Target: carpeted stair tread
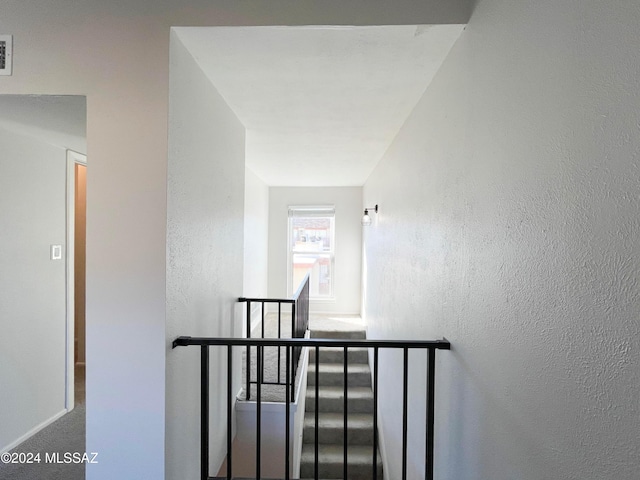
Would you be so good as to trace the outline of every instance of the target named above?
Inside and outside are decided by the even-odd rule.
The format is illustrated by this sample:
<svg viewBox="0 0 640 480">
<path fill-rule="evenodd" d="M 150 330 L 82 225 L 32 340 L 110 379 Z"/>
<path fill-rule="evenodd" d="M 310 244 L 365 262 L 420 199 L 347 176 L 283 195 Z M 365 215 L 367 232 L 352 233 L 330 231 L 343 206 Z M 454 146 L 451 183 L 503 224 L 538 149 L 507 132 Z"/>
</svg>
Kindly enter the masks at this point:
<svg viewBox="0 0 640 480">
<path fill-rule="evenodd" d="M 357 339 L 366 339 L 366 330 L 313 330 L 309 332 L 311 338 L 328 339 L 344 339 L 348 340 Z"/>
<path fill-rule="evenodd" d="M 347 394 L 348 398 L 348 413 L 373 413 L 373 393 L 370 387 L 355 387 L 349 386 Z M 319 386 L 319 410 L 322 412 L 343 412 L 344 406 L 344 388 L 341 386 Z M 315 388 L 308 388 L 306 394 L 306 410 L 311 412 L 315 411 Z"/>
<path fill-rule="evenodd" d="M 349 480 L 371 480 L 373 477 L 372 463 L 373 459 L 373 450 L 371 446 L 357 445 L 349 445 L 347 454 L 348 474 Z M 319 444 L 319 477 L 330 479 L 343 479 L 343 445 L 331 444 Z M 303 445 L 300 470 L 300 478 L 314 478 L 314 471 L 315 453 L 313 444 Z M 382 461 L 378 453 L 377 460 L 378 479 L 382 479 Z"/>
<path fill-rule="evenodd" d="M 348 480 L 371 480 L 373 476 L 373 445 L 374 441 L 373 416 L 374 403 L 371 387 L 371 371 L 369 367 L 369 352 L 367 348 L 359 348 L 349 349 L 347 367 L 347 431 L 345 436 L 344 427 L 344 382 L 345 378 L 344 347 L 324 347 L 319 350 L 318 375 L 318 467 L 319 479 L 343 479 L 344 444 L 346 439 L 348 454 Z M 303 440 L 300 477 L 305 479 L 314 477 L 315 455 L 316 362 L 315 349 L 311 349 L 309 358 Z M 318 338 L 366 339 L 366 330 L 355 329 L 350 331 L 311 331 L 311 338 Z M 378 479 L 382 480 L 382 461 L 378 452 L 376 468 Z"/>
<path fill-rule="evenodd" d="M 344 364 L 344 349 L 341 347 L 321 347 L 319 357 L 321 363 L 335 363 Z M 368 349 L 364 348 L 350 348 L 348 351 L 348 364 L 363 363 L 368 363 Z M 315 356 L 316 352 L 315 348 L 309 348 L 309 354 L 310 362 L 315 362 Z"/>
<path fill-rule="evenodd" d="M 373 445 L 373 415 L 364 413 L 356 414 L 352 413 L 347 415 L 347 443 L 361 445 Z M 319 435 L 319 442 L 325 444 L 329 443 L 338 444 L 343 444 L 343 439 L 344 415 L 339 413 L 323 412 L 319 412 L 318 419 Z M 315 441 L 315 413 L 306 412 L 304 420 L 304 443 L 312 443 Z"/>
<path fill-rule="evenodd" d="M 320 380 L 319 384 L 325 386 L 339 386 L 344 385 L 344 368 L 343 364 L 324 363 L 320 362 L 319 367 L 319 374 Z M 371 387 L 371 373 L 368 364 L 354 364 L 348 366 L 348 385 L 356 387 Z M 309 363 L 307 379 L 309 386 L 315 386 L 315 363 Z"/>
</svg>

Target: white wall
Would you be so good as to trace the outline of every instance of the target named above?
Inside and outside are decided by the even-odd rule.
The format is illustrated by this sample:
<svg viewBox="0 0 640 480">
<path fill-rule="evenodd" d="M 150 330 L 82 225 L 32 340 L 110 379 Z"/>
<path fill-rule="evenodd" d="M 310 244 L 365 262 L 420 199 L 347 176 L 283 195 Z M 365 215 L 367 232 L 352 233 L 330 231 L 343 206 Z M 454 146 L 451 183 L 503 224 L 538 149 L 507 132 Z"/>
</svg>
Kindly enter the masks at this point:
<svg viewBox="0 0 640 480">
<path fill-rule="evenodd" d="M 178 34 L 172 31 L 169 124 L 167 267 L 167 336 L 169 349 L 172 338 L 182 335 L 212 337 L 234 337 L 235 308 L 243 287 L 243 236 L 245 161 L 245 129 L 181 42 Z M 167 354 L 166 434 L 165 479 L 199 478 L 200 366 L 200 349 L 196 347 L 182 347 Z M 223 348 L 211 348 L 211 472 L 217 471 L 226 451 L 226 395 L 226 352 Z"/>
<path fill-rule="evenodd" d="M 244 203 L 245 207 L 244 220 L 244 280 L 243 295 L 249 297 L 258 297 L 263 298 L 267 296 L 268 269 L 268 242 L 269 220 L 269 188 L 251 169 L 245 168 L 245 192 Z"/>
<path fill-rule="evenodd" d="M 49 0 L 46 4 L 11 0 L 3 0 L 0 31 L 14 36 L 13 75 L 0 80 L 0 93 L 25 94 L 51 93 L 87 95 L 87 144 L 91 167 L 88 172 L 87 292 L 87 449 L 101 453 L 100 463 L 87 468 L 87 479 L 139 478 L 164 477 L 165 379 L 166 333 L 165 329 L 166 199 L 169 59 L 169 28 L 173 25 L 259 25 L 467 23 L 469 0 L 398 0 L 391 9 L 386 2 L 285 0 L 277 4 L 257 0 L 230 2 L 223 0 L 186 0 L 179 4 L 146 0 L 122 2 Z"/>
<path fill-rule="evenodd" d="M 269 218 L 269 186 L 248 167 L 245 170 L 245 194 L 244 239 L 244 254 L 243 297 L 266 298 L 268 291 L 268 242 Z M 260 305 L 255 302 L 252 306 L 252 314 L 253 322 L 258 322 Z M 246 304 L 242 304 L 243 310 L 241 314 L 246 320 Z M 247 332 L 245 327 L 242 332 Z M 241 323 L 245 326 L 245 320 Z"/>
<path fill-rule="evenodd" d="M 419 338 L 448 337 L 454 350 L 438 354 L 436 478 L 464 480 L 636 479 L 640 468 L 638 433 L 640 426 L 640 332 L 638 327 L 640 256 L 640 147 L 639 124 L 640 4 L 634 1 L 608 3 L 566 0 L 519 2 L 483 0 L 435 79 L 363 189 L 365 203 L 381 204 L 378 226 L 365 231 L 365 303 L 369 332 L 372 337 Z M 398 478 L 401 418 L 388 412 L 398 395 L 400 359 L 385 358 L 380 385 L 385 442 L 389 461 L 384 474 Z M 424 440 L 412 426 L 424 424 L 423 406 L 410 402 L 410 478 L 419 478 Z M 424 368 L 411 362 L 412 380 L 424 389 Z"/>
<path fill-rule="evenodd" d="M 0 129 L 0 202 L 1 207 L 0 224 L 0 319 L 2 326 L 0 345 L 0 451 L 15 446 L 15 442 L 65 411 L 66 285 L 65 275 L 66 259 L 50 260 L 50 245 L 66 245 L 66 152 L 63 148 L 46 143 L 36 138 Z"/>
<path fill-rule="evenodd" d="M 38 138 L 40 141 L 86 154 L 86 97 L 82 95 L 0 95 L 0 128 L 13 132 Z"/>
<path fill-rule="evenodd" d="M 287 298 L 287 252 L 288 212 L 289 206 L 321 205 L 335 205 L 335 269 L 333 277 L 335 281 L 334 288 L 335 302 L 321 301 L 311 302 L 310 308 L 312 312 L 360 313 L 362 240 L 361 216 L 363 212 L 361 187 L 270 187 L 269 208 L 269 297 Z"/>
</svg>

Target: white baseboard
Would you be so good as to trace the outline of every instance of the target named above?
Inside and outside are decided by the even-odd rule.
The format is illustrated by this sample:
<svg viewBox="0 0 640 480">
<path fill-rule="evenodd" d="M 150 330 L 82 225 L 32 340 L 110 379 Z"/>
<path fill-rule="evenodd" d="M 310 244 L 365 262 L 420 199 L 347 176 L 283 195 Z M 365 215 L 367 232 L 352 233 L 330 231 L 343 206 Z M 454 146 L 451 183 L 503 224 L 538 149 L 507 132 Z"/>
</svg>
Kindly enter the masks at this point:
<svg viewBox="0 0 640 480">
<path fill-rule="evenodd" d="M 67 408 L 62 410 L 50 418 L 46 420 L 29 431 L 11 443 L 0 449 L 0 454 L 11 450 L 28 439 L 29 438 L 60 418 L 68 412 Z"/>
<path fill-rule="evenodd" d="M 388 461 L 387 450 L 385 445 L 384 438 L 380 424 L 378 424 L 378 444 L 383 465 L 383 472 L 388 472 L 388 465 L 389 465 Z"/>
</svg>

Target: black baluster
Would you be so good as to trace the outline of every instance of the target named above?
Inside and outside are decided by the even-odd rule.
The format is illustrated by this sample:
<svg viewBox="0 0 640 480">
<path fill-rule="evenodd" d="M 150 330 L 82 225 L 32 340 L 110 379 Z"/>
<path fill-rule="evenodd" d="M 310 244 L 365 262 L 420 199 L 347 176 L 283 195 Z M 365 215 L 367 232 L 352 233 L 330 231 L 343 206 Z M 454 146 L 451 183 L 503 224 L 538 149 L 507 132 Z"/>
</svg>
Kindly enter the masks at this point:
<svg viewBox="0 0 640 480">
<path fill-rule="evenodd" d="M 403 384 L 403 430 L 402 473 L 402 480 L 406 480 L 407 476 L 407 436 L 408 414 L 408 349 L 406 346 L 404 349 Z"/>
<path fill-rule="evenodd" d="M 314 451 L 315 455 L 314 466 L 314 479 L 317 480 L 319 479 L 319 348 L 317 345 L 315 348 L 315 418 L 315 442 Z"/>
<path fill-rule="evenodd" d="M 251 397 L 250 385 L 251 383 L 251 346 L 247 344 L 246 349 L 246 401 L 249 401 Z M 251 301 L 247 301 L 246 329 L 246 337 L 247 339 L 251 338 Z"/>
<path fill-rule="evenodd" d="M 261 374 L 263 366 L 262 362 L 263 346 L 259 345 L 257 348 L 257 408 L 256 412 L 257 417 L 256 422 L 257 422 L 256 429 L 256 480 L 261 480 L 261 387 L 263 379 Z"/>
<path fill-rule="evenodd" d="M 378 414 L 378 347 L 374 347 L 374 361 L 373 384 L 373 411 L 374 409 L 373 418 L 373 467 L 373 480 L 377 480 L 378 477 L 377 464 L 378 437 L 377 439 Z"/>
<path fill-rule="evenodd" d="M 428 351 L 427 388 L 427 410 L 426 414 L 427 418 L 426 447 L 426 457 L 425 474 L 426 480 L 433 480 L 434 460 L 434 434 L 435 402 L 435 349 L 431 348 Z"/>
<path fill-rule="evenodd" d="M 201 480 L 208 480 L 209 456 L 209 350 L 207 345 L 202 345 L 201 348 Z"/>
<path fill-rule="evenodd" d="M 227 349 L 227 479 L 232 480 L 232 412 L 233 404 L 232 381 L 232 369 L 233 365 L 232 358 L 232 346 L 228 344 Z"/>
<path fill-rule="evenodd" d="M 285 427 L 286 431 L 285 436 L 285 480 L 290 480 L 290 402 L 290 397 L 289 399 L 290 391 L 290 347 L 288 344 L 285 348 L 286 352 L 285 381 L 285 396 L 286 410 L 285 414 L 286 418 L 285 420 L 286 424 Z"/>
<path fill-rule="evenodd" d="M 344 430 L 343 451 L 343 478 L 347 480 L 348 464 L 348 448 L 347 444 L 348 434 L 348 420 L 347 416 L 348 410 L 348 348 L 346 345 L 343 350 L 344 386 L 344 403 L 343 426 Z"/>
</svg>

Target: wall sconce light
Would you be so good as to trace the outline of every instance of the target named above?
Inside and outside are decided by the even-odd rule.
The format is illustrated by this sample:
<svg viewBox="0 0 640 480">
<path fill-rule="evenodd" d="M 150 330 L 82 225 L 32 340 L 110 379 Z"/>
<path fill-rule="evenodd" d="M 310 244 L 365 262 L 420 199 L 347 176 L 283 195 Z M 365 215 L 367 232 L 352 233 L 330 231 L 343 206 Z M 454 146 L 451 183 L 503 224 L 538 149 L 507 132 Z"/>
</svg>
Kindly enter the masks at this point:
<svg viewBox="0 0 640 480">
<path fill-rule="evenodd" d="M 375 207 L 369 207 L 364 209 L 364 214 L 361 221 L 363 227 L 364 226 L 370 226 L 372 222 L 371 218 L 369 215 L 369 210 L 373 210 L 377 215 L 378 211 L 378 206 L 376 203 Z"/>
</svg>

